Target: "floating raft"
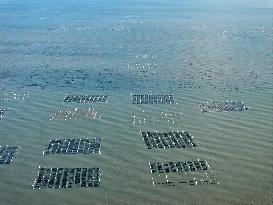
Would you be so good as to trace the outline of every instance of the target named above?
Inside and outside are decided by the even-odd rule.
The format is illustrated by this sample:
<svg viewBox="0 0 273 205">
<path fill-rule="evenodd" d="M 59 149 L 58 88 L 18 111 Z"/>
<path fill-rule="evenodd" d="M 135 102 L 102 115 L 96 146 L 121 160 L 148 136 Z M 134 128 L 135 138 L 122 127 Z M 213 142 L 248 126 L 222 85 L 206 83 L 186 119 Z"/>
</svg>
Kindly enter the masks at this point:
<svg viewBox="0 0 273 205">
<path fill-rule="evenodd" d="M 63 139 L 57 140 L 59 139 L 52 140 L 50 141 L 46 151 L 43 152 L 44 155 L 53 154 L 85 154 L 96 153 L 100 153 L 101 142 L 102 138 L 95 138 L 93 139 Z"/>
<path fill-rule="evenodd" d="M 156 148 L 188 148 L 197 147 L 197 145 L 194 141 L 192 136 L 187 132 L 181 131 L 183 132 L 168 132 L 164 133 L 152 132 L 141 132 L 142 136 L 147 148 L 149 149 Z"/>
<path fill-rule="evenodd" d="M 208 163 L 204 160 L 198 161 L 200 160 L 195 160 L 197 161 L 188 161 L 180 162 L 182 161 L 176 162 L 172 162 L 154 163 L 150 163 L 151 174 L 152 173 L 161 173 L 178 172 L 184 172 L 193 171 L 208 170 L 209 168 L 209 167 Z"/>
<path fill-rule="evenodd" d="M 219 184 L 216 178 L 212 172 L 206 160 L 198 160 L 191 161 L 184 161 L 168 162 L 150 163 L 150 169 L 151 171 L 153 184 L 154 186 L 161 185 L 175 186 L 182 185 L 196 185 L 215 184 Z"/>
<path fill-rule="evenodd" d="M 237 111 L 247 111 L 251 109 L 243 103 L 245 102 L 235 101 L 229 101 L 217 102 L 213 101 L 215 102 L 208 102 L 199 104 L 200 109 L 201 107 L 201 112 L 212 112 Z"/>
<path fill-rule="evenodd" d="M 87 120 L 90 119 L 94 119 L 101 118 L 101 117 L 93 108 L 91 111 L 90 107 L 88 110 L 84 110 L 76 108 L 73 110 L 61 110 L 55 113 L 51 116 L 50 120 L 56 119 L 61 120 L 72 120 L 83 119 Z"/>
<path fill-rule="evenodd" d="M 68 102 L 85 103 L 93 103 L 97 102 L 106 103 L 108 98 L 108 95 L 69 95 L 64 98 L 64 102 Z"/>
<path fill-rule="evenodd" d="M 39 167 L 38 177 L 34 180 L 33 189 L 50 188 L 70 188 L 91 187 L 98 187 L 100 183 L 100 169 L 98 168 L 43 168 Z"/>
<path fill-rule="evenodd" d="M 150 123 L 155 124 L 166 123 L 170 124 L 174 124 L 182 120 L 183 119 L 182 114 L 183 113 L 173 112 L 163 112 L 154 113 L 144 111 L 137 113 L 133 113 L 132 120 L 132 124 L 135 125 L 148 124 Z"/>
<path fill-rule="evenodd" d="M 174 104 L 175 102 L 174 96 L 172 94 L 168 95 L 161 95 L 145 94 L 142 94 L 138 95 L 132 95 L 132 104 Z"/>
<path fill-rule="evenodd" d="M 9 109 L 5 108 L 0 108 L 0 121 L 2 119 L 7 111 L 9 111 Z"/>
<path fill-rule="evenodd" d="M 1 147 L 0 145 L 0 164 L 9 164 L 11 163 L 14 156 L 17 152 L 18 148 L 17 146 L 7 146 Z"/>
<path fill-rule="evenodd" d="M 8 102 L 13 102 L 13 101 L 17 102 L 21 102 L 25 100 L 29 95 L 28 93 L 19 93 L 16 91 L 5 91 L 5 92 L 1 94 L 3 98 L 3 101 Z"/>
</svg>

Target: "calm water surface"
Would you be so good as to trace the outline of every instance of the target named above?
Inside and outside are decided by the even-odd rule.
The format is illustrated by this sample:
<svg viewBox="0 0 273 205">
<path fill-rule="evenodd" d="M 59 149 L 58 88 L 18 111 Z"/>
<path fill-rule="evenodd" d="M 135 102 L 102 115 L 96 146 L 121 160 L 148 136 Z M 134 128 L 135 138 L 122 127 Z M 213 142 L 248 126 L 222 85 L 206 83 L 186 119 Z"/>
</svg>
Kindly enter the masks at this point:
<svg viewBox="0 0 273 205">
<path fill-rule="evenodd" d="M 239 0 L 235 1 L 216 0 L 170 1 L 157 0 L 143 1 L 135 0 L 101 1 L 73 0 L 69 1 L 57 0 L 39 1 L 0 0 L 0 108 L 9 108 L 0 121 L 0 145 L 12 145 L 20 147 L 11 164 L 0 166 L 0 205 L 11 205 L 91 204 L 98 205 L 115 204 L 180 205 L 184 204 L 231 205 L 268 205 L 272 204 L 273 164 L 272 150 L 273 146 L 273 110 L 272 47 L 273 35 L 272 18 L 273 6 L 272 1 Z M 153 186 L 148 162 L 183 161 L 199 159 L 206 159 L 220 184 L 212 185 Z M 67 189 L 49 189 L 33 190 L 32 185 L 38 171 L 38 166 L 53 167 L 101 167 L 101 181 L 99 188 Z M 60 138 L 93 138 L 103 137 L 101 154 L 69 156 L 57 155 L 42 156 L 42 152 L 51 139 Z M 175 130 L 185 130 L 192 134 L 199 146 L 192 149 L 147 150 L 139 131 L 157 131 L 164 132 Z M 229 112 L 201 113 L 198 102 L 233 100 L 244 101 L 252 110 L 245 112 Z M 60 109 L 94 109 L 101 114 L 101 119 L 83 120 L 50 120 L 51 115 Z M 169 105 L 131 105 L 131 94 L 147 94 L 174 94 L 177 104 Z M 62 103 L 63 98 L 70 94 L 106 94 L 110 97 L 106 104 Z M 162 113 L 176 113 L 173 121 L 160 115 Z M 133 115 L 137 116 L 139 121 L 133 122 Z"/>
</svg>

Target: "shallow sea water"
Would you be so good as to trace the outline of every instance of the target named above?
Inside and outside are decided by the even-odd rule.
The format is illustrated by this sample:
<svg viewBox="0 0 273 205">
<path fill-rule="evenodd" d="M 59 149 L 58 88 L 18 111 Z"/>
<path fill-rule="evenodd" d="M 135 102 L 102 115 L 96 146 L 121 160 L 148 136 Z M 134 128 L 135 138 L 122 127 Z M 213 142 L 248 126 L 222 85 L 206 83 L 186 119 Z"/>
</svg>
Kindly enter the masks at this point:
<svg viewBox="0 0 273 205">
<path fill-rule="evenodd" d="M 0 145 L 10 145 L 19 146 L 18 152 L 10 165 L 0 165 L 0 205 L 103 204 L 145 204 L 149 205 L 214 204 L 272 205 L 273 163 L 272 149 L 273 145 L 273 95 L 272 44 L 273 38 L 272 15 L 273 5 L 271 1 L 205 1 L 165 1 L 161 0 L 141 1 L 137 0 L 127 1 L 73 1 L 36 1 L 0 0 L 0 108 L 9 108 L 0 119 Z M 148 162 L 183 161 L 199 159 L 206 159 L 219 183 L 214 185 L 153 186 Z M 100 186 L 96 188 L 66 189 L 32 189 L 33 180 L 37 177 L 38 166 L 53 167 L 101 167 Z M 103 137 L 101 154 L 77 155 L 70 156 L 58 155 L 42 156 L 43 151 L 51 139 Z M 168 132 L 172 130 L 185 130 L 192 134 L 199 146 L 191 149 L 146 149 L 140 131 L 151 131 Z M 235 100 L 244 101 L 252 111 L 201 113 L 198 104 L 202 102 Z M 86 120 L 49 120 L 52 114 L 62 109 L 93 109 L 101 114 L 101 118 Z M 131 94 L 150 94 L 173 94 L 177 104 L 157 105 L 131 105 Z M 106 104 L 63 103 L 64 96 L 72 94 L 84 95 L 101 94 L 110 95 Z M 157 123 L 145 122 L 133 123 L 133 115 L 149 119 L 151 115 L 158 116 L 162 113 L 176 113 L 175 124 L 160 116 Z"/>
</svg>

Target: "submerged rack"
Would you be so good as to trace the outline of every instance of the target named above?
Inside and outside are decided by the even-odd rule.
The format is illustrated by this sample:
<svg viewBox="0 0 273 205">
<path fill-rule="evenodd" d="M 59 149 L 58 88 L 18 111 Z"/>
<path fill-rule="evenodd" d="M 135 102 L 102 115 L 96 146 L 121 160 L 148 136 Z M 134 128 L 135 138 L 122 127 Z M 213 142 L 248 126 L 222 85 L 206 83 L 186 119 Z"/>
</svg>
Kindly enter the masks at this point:
<svg viewBox="0 0 273 205">
<path fill-rule="evenodd" d="M 165 162 L 149 163 L 152 177 L 152 182 L 154 186 L 165 185 L 171 186 L 186 185 L 196 185 L 215 184 L 219 184 L 217 179 L 210 168 L 209 163 L 205 160 L 201 160 L 197 159 L 199 160 L 187 161 Z"/>
<path fill-rule="evenodd" d="M 244 102 L 240 101 L 230 101 L 226 100 L 228 101 L 217 102 L 217 101 L 201 103 L 198 105 L 201 109 L 201 111 L 202 113 L 207 112 L 220 112 L 237 111 L 247 111 L 251 109 L 247 106 L 246 106 Z"/>
<path fill-rule="evenodd" d="M 145 110 L 141 111 L 143 112 L 133 113 L 132 118 L 132 125 L 152 124 L 158 124 L 162 123 L 167 124 L 175 124 L 180 121 L 184 119 L 183 118 L 181 111 L 180 113 L 176 112 L 167 112 L 163 111 L 159 112 L 155 112 L 143 111 Z"/>
<path fill-rule="evenodd" d="M 0 145 L 0 164 L 9 164 L 11 163 L 14 156 L 17 152 L 18 148 L 17 146 L 5 146 L 1 147 Z"/>
<path fill-rule="evenodd" d="M 142 136 L 147 148 L 149 149 L 158 148 L 164 148 L 162 149 L 171 148 L 188 148 L 197 147 L 197 145 L 194 140 L 192 136 L 187 132 L 182 131 L 180 132 L 166 132 L 162 133 L 154 132 L 141 132 Z"/>
<path fill-rule="evenodd" d="M 5 108 L 0 108 L 0 121 L 2 119 L 7 111 L 9 111 L 9 109 Z"/>
<path fill-rule="evenodd" d="M 93 109 L 89 108 L 90 109 L 86 110 L 76 108 L 72 110 L 60 110 L 52 115 L 50 119 L 51 120 L 72 120 L 83 119 L 87 120 L 94 119 L 100 119 L 101 117 L 99 113 Z"/>
<path fill-rule="evenodd" d="M 49 144 L 46 151 L 43 152 L 43 155 L 56 154 L 85 154 L 96 153 L 100 153 L 101 143 L 102 138 L 95 138 L 93 139 L 60 139 L 50 140 Z"/>
<path fill-rule="evenodd" d="M 98 187 L 100 183 L 100 169 L 96 167 L 97 168 L 48 168 L 44 167 L 44 168 L 39 167 L 38 177 L 34 180 L 33 189 L 50 188 L 70 188 L 91 187 Z"/>
</svg>

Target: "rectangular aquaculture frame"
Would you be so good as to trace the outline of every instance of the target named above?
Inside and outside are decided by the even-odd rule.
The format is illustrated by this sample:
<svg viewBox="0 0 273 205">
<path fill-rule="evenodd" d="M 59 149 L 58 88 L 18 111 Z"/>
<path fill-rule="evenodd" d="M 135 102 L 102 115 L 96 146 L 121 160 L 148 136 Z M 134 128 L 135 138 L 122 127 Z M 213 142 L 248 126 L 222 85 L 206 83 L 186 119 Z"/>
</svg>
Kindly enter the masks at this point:
<svg viewBox="0 0 273 205">
<path fill-rule="evenodd" d="M 220 112 L 237 111 L 247 111 L 251 109 L 247 106 L 246 106 L 244 102 L 238 101 L 226 101 L 220 102 L 212 101 L 214 102 L 210 102 L 200 103 L 199 106 L 201 108 L 201 112 Z"/>
<path fill-rule="evenodd" d="M 60 110 L 52 115 L 50 119 L 51 120 L 77 120 L 82 119 L 87 120 L 100 119 L 101 117 L 101 116 L 98 112 L 93 109 L 89 108 L 90 109 L 86 110 L 76 108 L 72 110 Z"/>
<path fill-rule="evenodd" d="M 0 108 L 0 121 L 2 119 L 7 111 L 9 111 L 9 109 L 5 108 Z"/>
<path fill-rule="evenodd" d="M 142 136 L 147 148 L 149 149 L 158 148 L 166 149 L 167 148 L 188 148 L 197 147 L 197 145 L 194 140 L 192 136 L 187 132 L 182 131 L 180 132 L 166 132 L 162 133 L 154 132 L 141 132 Z"/>
<path fill-rule="evenodd" d="M 165 185 L 171 186 L 186 185 L 196 185 L 215 184 L 219 184 L 217 179 L 211 170 L 209 165 L 206 160 L 201 160 L 197 159 L 199 160 L 187 161 L 164 162 L 154 163 L 149 163 L 152 177 L 152 182 L 154 186 Z"/>
<path fill-rule="evenodd" d="M 94 102 L 106 103 L 108 98 L 108 95 L 69 95 L 64 98 L 64 102 L 68 102 L 85 103 L 96 103 Z"/>
<path fill-rule="evenodd" d="M 100 169 L 98 168 L 43 168 L 39 167 L 38 177 L 34 180 L 33 189 L 49 188 L 53 188 L 57 189 L 62 188 L 71 188 L 92 187 L 98 187 L 100 183 Z"/>
<path fill-rule="evenodd" d="M 172 162 L 154 163 L 150 163 L 151 174 L 152 173 L 161 173 L 180 172 L 197 171 L 204 170 L 208 170 L 209 168 L 209 167 L 208 163 L 204 160 L 197 160 L 195 161 L 185 161 L 181 162 L 181 161 L 176 162 Z"/>
<path fill-rule="evenodd" d="M 0 145 L 0 164 L 9 164 L 11 163 L 14 156 L 17 152 L 18 148 L 17 146 L 5 146 L 1 147 Z"/>
<path fill-rule="evenodd" d="M 53 154 L 85 154 L 96 153 L 100 153 L 101 143 L 102 138 L 95 138 L 93 139 L 60 139 L 50 140 L 49 144 L 46 151 L 43 152 L 44 155 Z"/>
<path fill-rule="evenodd" d="M 132 95 L 132 104 L 174 104 L 175 102 L 175 100 L 173 94 L 166 95 L 162 95 L 144 94 L 141 94 L 137 95 Z"/>
</svg>

